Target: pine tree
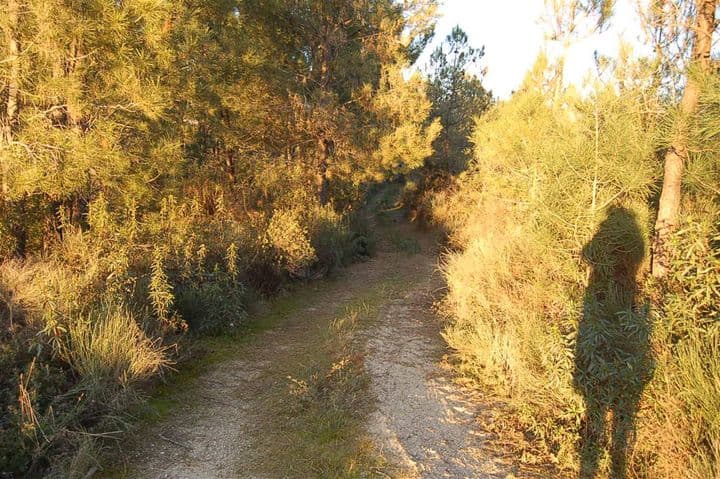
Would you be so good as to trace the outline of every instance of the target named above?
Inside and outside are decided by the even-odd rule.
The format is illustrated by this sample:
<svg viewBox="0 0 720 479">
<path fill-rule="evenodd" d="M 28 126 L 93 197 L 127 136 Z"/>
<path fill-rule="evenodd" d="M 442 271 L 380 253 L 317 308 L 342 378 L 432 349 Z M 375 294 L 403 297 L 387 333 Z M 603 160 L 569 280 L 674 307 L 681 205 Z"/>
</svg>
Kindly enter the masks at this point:
<svg viewBox="0 0 720 479">
<path fill-rule="evenodd" d="M 649 6 L 652 32 L 657 40 L 656 49 L 661 67 L 659 75 L 676 78 L 668 64 L 683 64 L 683 71 L 679 74 L 685 78 L 684 90 L 679 105 L 679 114 L 673 120 L 672 136 L 665 151 L 663 181 L 658 207 L 653 244 L 652 272 L 655 277 L 663 277 L 667 274 L 670 252 L 669 238 L 678 225 L 681 202 L 684 171 L 689 158 L 690 125 L 694 121 L 701 94 L 701 86 L 697 78 L 711 73 L 712 63 L 711 54 L 714 34 L 718 24 L 716 12 L 720 3 L 716 0 L 687 0 L 670 5 L 666 2 L 652 2 Z M 608 21 L 613 12 L 614 0 L 591 0 L 577 5 L 596 14 L 600 25 Z M 664 78 L 659 78 L 659 83 L 663 83 Z"/>
<path fill-rule="evenodd" d="M 433 105 L 431 117 L 440 119 L 442 131 L 435 143 L 435 153 L 431 161 L 431 166 L 453 173 L 458 173 L 464 169 L 468 161 L 469 138 L 474 124 L 474 118 L 486 110 L 491 104 L 492 94 L 482 86 L 481 78 L 469 70 L 473 66 L 477 66 L 484 55 L 484 48 L 474 48 L 470 46 L 468 37 L 460 27 L 455 26 L 444 42 L 435 49 L 430 58 L 429 68 L 430 72 L 429 95 Z"/>
<path fill-rule="evenodd" d="M 662 277 L 667 274 L 669 254 L 669 237 L 678 225 L 684 171 L 689 155 L 688 149 L 689 137 L 688 127 L 693 118 L 698 107 L 701 90 L 696 74 L 709 74 L 711 69 L 711 53 L 714 33 L 717 26 L 716 11 L 720 3 L 715 0 L 696 0 L 695 5 L 695 16 L 692 28 L 692 45 L 685 88 L 680 104 L 680 112 L 675 130 L 675 134 L 664 156 L 664 171 L 661 195 L 659 200 L 653 247 L 653 276 Z"/>
</svg>

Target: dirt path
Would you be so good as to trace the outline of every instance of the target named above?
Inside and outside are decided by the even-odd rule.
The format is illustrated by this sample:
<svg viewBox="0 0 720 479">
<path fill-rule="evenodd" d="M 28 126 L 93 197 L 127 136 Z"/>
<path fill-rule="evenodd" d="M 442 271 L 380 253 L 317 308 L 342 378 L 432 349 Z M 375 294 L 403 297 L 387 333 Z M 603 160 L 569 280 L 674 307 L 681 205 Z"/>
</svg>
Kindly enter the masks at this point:
<svg viewBox="0 0 720 479">
<path fill-rule="evenodd" d="M 436 246 L 433 238 L 390 217 L 381 231 L 377 255 L 370 261 L 347 268 L 338 278 L 310 284 L 279 300 L 263 314 L 274 325 L 237 345 L 229 346 L 220 359 L 166 394 L 164 418 L 136 434 L 134 444 L 121 454 L 120 466 L 106 476 L 146 479 L 197 479 L 311 477 L 512 478 L 511 469 L 481 450 L 485 437 L 477 422 L 481 400 L 454 383 L 451 372 L 441 364 L 444 351 L 438 320 L 431 314 L 431 296 L 442 285 L 436 271 Z M 358 352 L 350 354 L 347 343 L 338 348 L 362 363 L 358 374 L 367 377 L 370 387 L 327 386 L 336 369 L 355 360 L 334 361 L 338 343 L 327 340 L 340 317 L 358 319 L 351 346 Z M 326 401 L 313 410 L 311 405 L 294 408 L 298 384 L 308 391 L 309 402 Z M 346 418 L 323 411 L 334 408 L 345 412 Z M 294 421 L 293 413 L 308 416 L 302 421 Z M 320 386 L 306 385 L 318 379 Z M 326 392 L 334 387 L 341 393 Z"/>
<path fill-rule="evenodd" d="M 369 330 L 367 348 L 366 368 L 372 379 L 371 385 L 378 406 L 371 416 L 369 429 L 386 457 L 391 457 L 403 468 L 403 477 L 422 478 L 477 478 L 514 477 L 509 466 L 481 449 L 486 437 L 479 425 L 478 416 L 485 401 L 474 392 L 458 385 L 453 379 L 453 373 L 442 360 L 447 351 L 440 334 L 441 326 L 432 309 L 433 299 L 437 297 L 443 285 L 437 267 L 437 248 L 429 237 L 415 235 L 420 241 L 421 252 L 411 266 L 413 277 L 422 279 L 385 304 L 375 325 Z"/>
</svg>

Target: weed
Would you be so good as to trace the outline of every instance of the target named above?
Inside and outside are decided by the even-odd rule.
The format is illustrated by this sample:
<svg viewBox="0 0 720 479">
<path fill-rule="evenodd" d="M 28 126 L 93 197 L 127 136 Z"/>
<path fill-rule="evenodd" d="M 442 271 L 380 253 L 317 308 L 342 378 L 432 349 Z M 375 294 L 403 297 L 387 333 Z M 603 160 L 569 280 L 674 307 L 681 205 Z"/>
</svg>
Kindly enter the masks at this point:
<svg viewBox="0 0 720 479">
<path fill-rule="evenodd" d="M 107 381 L 113 382 L 125 387 L 137 382 L 153 377 L 169 364 L 165 348 L 146 336 L 130 313 L 125 308 L 109 305 L 93 311 L 84 318 L 71 323 L 69 334 L 69 345 L 68 350 L 69 362 L 80 375 L 87 381 L 98 384 L 102 384 Z"/>
</svg>

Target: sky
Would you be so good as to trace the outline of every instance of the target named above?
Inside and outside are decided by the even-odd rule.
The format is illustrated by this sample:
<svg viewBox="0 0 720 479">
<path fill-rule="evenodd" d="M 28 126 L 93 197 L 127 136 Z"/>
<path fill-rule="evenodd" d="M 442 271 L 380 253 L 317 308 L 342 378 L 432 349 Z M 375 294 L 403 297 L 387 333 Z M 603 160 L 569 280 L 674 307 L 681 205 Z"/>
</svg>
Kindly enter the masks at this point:
<svg viewBox="0 0 720 479">
<path fill-rule="evenodd" d="M 430 53 L 448 34 L 455 25 L 459 25 L 468 35 L 471 45 L 475 47 L 485 46 L 485 55 L 478 68 L 488 69 L 483 82 L 497 98 L 506 99 L 521 83 L 526 73 L 532 66 L 543 47 L 551 58 L 562 50 L 561 42 L 546 41 L 547 23 L 542 21 L 545 11 L 545 0 L 445 0 L 440 8 L 441 17 L 437 24 L 435 38 L 420 60 L 420 65 L 426 65 Z M 621 37 L 639 52 L 647 51 L 636 9 L 637 0 L 618 0 L 610 28 L 603 32 L 585 36 L 570 47 L 566 63 L 565 79 L 569 83 L 573 83 L 580 87 L 589 72 L 595 71 L 594 52 L 612 56 L 616 55 Z"/>
</svg>

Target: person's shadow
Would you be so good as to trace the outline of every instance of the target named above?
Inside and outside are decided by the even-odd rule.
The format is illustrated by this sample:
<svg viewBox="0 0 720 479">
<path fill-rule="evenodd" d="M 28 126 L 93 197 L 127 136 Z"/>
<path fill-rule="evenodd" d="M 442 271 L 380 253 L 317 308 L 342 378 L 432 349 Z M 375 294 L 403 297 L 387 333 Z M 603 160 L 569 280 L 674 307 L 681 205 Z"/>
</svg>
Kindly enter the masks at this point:
<svg viewBox="0 0 720 479">
<path fill-rule="evenodd" d="M 576 339 L 574 385 L 576 389 L 584 398 L 586 413 L 583 421 L 579 446 L 581 479 L 595 478 L 601 465 L 608 468 L 610 477 L 622 479 L 626 477 L 627 456 L 634 431 L 634 423 L 639 401 L 644 388 L 651 377 L 654 365 L 649 344 L 650 329 L 647 306 L 638 304 L 637 274 L 645 255 L 645 242 L 634 213 L 624 207 L 611 207 L 593 238 L 583 247 L 582 256 L 590 269 L 582 314 Z"/>
</svg>

